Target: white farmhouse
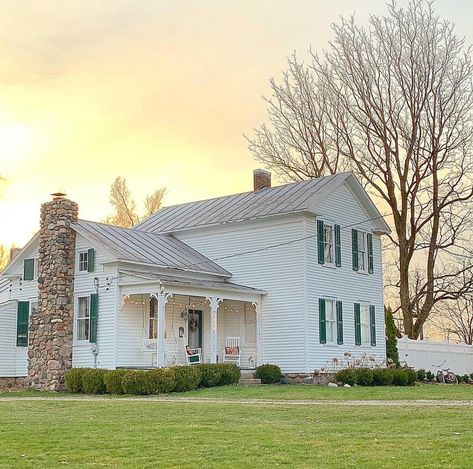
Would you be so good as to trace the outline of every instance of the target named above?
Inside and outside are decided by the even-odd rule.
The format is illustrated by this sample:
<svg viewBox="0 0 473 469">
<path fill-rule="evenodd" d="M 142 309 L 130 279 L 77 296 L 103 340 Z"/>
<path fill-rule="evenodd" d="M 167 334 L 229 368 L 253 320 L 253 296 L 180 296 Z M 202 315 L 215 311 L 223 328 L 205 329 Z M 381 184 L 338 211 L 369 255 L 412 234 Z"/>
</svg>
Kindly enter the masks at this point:
<svg viewBox="0 0 473 469">
<path fill-rule="evenodd" d="M 263 363 L 278 364 L 284 373 L 313 373 L 314 369 L 331 368 L 349 352 L 355 356 L 368 355 L 380 362 L 385 358 L 385 351 L 381 236 L 389 232 L 388 226 L 356 178 L 349 172 L 271 188 L 271 174 L 258 169 L 254 173 L 254 191 L 163 208 L 131 230 L 78 219 L 77 205 L 59 194 L 41 207 L 41 230 L 13 260 L 0 277 L 0 378 L 28 378 L 29 385 L 46 389 L 62 389 L 65 371 L 71 367 L 130 368 L 151 368 L 191 362 L 186 346 L 203 362 L 221 362 L 234 353 L 242 369 L 252 369 Z"/>
</svg>

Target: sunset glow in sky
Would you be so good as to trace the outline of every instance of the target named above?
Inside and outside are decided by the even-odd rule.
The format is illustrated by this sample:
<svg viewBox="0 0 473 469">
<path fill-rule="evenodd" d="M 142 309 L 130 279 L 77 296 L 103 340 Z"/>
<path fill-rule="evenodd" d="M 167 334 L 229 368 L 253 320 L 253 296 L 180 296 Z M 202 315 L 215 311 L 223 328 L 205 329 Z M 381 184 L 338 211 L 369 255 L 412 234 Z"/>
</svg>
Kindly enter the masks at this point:
<svg viewBox="0 0 473 469">
<path fill-rule="evenodd" d="M 256 167 L 243 136 L 265 121 L 265 108 L 261 96 L 269 93 L 268 79 L 279 76 L 291 51 L 322 50 L 331 36 L 330 24 L 341 15 L 355 12 L 360 21 L 366 21 L 368 14 L 384 10 L 384 1 L 307 0 L 171 1 L 53 1 L 3 1 L 0 22 L 0 175 L 7 180 L 0 179 L 0 243 L 24 245 L 37 229 L 40 203 L 49 199 L 49 193 L 62 189 L 79 204 L 81 218 L 99 220 L 109 212 L 108 197 L 110 183 L 118 175 L 126 177 L 139 206 L 146 193 L 167 186 L 166 205 L 248 190 L 252 188 L 252 170 Z M 472 41 L 471 25 L 473 2 L 466 0 L 438 0 L 437 7 L 439 14 L 457 23 L 457 33 Z"/>
</svg>

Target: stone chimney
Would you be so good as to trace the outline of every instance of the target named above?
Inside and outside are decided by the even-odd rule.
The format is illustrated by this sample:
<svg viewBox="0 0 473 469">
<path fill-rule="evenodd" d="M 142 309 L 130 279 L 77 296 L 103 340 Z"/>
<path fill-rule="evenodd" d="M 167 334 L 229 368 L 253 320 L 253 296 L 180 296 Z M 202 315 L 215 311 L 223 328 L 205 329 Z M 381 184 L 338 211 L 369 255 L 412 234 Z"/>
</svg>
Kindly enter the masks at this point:
<svg viewBox="0 0 473 469">
<path fill-rule="evenodd" d="M 254 192 L 256 192 L 262 189 L 267 188 L 271 188 L 271 173 L 262 169 L 257 169 L 253 171 L 254 187 Z"/>
<path fill-rule="evenodd" d="M 51 202 L 44 203 L 41 207 L 38 273 L 38 311 L 30 317 L 28 353 L 28 381 L 31 386 L 40 389 L 58 391 L 64 388 L 64 374 L 72 365 L 73 324 L 75 243 L 75 232 L 70 225 L 78 221 L 78 205 L 65 197 L 63 193 L 55 193 Z"/>
</svg>

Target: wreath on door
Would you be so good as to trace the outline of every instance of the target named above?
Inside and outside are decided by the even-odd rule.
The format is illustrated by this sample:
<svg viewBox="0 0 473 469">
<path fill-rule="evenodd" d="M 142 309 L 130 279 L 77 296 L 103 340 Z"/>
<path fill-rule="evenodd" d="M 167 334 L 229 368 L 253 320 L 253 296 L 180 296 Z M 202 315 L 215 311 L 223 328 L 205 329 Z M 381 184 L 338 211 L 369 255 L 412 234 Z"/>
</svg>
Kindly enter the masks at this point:
<svg viewBox="0 0 473 469">
<path fill-rule="evenodd" d="M 188 321 L 189 327 L 189 328 L 192 332 L 196 332 L 197 331 L 199 326 L 199 322 L 197 318 L 194 316 L 193 316 L 189 318 L 189 323 Z"/>
</svg>

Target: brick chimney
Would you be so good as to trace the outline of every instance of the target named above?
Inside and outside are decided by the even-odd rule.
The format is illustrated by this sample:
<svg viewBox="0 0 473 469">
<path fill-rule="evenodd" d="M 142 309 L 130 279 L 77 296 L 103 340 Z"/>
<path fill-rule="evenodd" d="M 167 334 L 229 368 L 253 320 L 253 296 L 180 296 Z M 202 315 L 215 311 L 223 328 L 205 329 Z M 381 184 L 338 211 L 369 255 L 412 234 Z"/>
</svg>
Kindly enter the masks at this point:
<svg viewBox="0 0 473 469">
<path fill-rule="evenodd" d="M 254 192 L 260 191 L 262 189 L 267 188 L 271 188 L 271 173 L 262 169 L 257 169 L 253 171 L 254 188 Z"/>
<path fill-rule="evenodd" d="M 40 389 L 58 391 L 64 388 L 64 374 L 72 365 L 73 324 L 75 243 L 75 232 L 70 225 L 78 221 L 78 204 L 65 198 L 65 194 L 55 193 L 51 202 L 44 203 L 41 207 L 38 273 L 38 311 L 30 317 L 28 356 L 28 380 L 31 386 Z"/>
</svg>

